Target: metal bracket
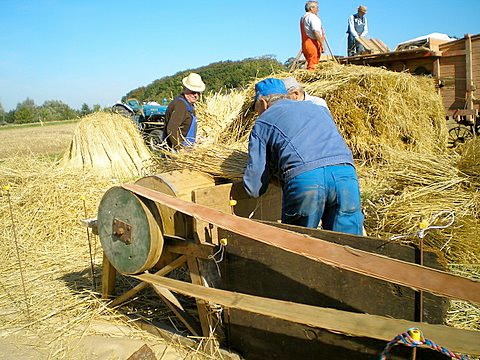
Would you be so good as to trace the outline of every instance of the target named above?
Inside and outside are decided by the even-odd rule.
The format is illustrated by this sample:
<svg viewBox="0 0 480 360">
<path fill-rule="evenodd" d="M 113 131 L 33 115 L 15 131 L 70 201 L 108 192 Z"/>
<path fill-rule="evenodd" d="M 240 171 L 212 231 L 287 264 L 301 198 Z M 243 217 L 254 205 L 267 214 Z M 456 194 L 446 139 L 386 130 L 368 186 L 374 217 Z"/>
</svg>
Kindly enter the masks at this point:
<svg viewBox="0 0 480 360">
<path fill-rule="evenodd" d="M 112 230 L 113 235 L 115 235 L 119 240 L 123 242 L 127 245 L 130 245 L 132 240 L 131 235 L 132 230 L 132 226 L 129 224 L 125 222 L 115 218 L 113 221 Z"/>
</svg>

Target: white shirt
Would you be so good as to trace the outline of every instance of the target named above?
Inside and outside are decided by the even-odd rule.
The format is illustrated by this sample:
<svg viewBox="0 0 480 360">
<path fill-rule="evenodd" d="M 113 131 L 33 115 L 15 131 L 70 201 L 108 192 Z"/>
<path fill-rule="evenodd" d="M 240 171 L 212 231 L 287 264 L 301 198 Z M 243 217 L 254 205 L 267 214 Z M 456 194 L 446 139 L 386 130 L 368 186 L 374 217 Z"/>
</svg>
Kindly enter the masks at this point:
<svg viewBox="0 0 480 360">
<path fill-rule="evenodd" d="M 307 36 L 312 39 L 316 39 L 314 32 L 315 31 L 320 32 L 318 33 L 322 34 L 322 24 L 320 18 L 316 15 L 312 13 L 308 12 L 301 18 L 301 19 Z"/>
<path fill-rule="evenodd" d="M 310 95 L 306 93 L 305 92 L 304 101 L 310 101 L 317 105 L 327 108 L 328 111 L 329 109 L 325 100 L 322 98 L 315 96 Z"/>
</svg>

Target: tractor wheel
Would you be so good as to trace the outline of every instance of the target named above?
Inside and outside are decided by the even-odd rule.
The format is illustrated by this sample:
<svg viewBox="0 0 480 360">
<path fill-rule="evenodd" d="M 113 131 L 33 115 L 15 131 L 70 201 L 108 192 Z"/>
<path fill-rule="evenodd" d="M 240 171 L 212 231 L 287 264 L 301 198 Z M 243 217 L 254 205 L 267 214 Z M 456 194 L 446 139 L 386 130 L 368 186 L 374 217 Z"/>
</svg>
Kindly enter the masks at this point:
<svg viewBox="0 0 480 360">
<path fill-rule="evenodd" d="M 124 107 L 120 105 L 114 105 L 112 108 L 113 112 L 131 119 L 134 120 L 134 114 Z"/>
<path fill-rule="evenodd" d="M 449 130 L 448 143 L 449 147 L 453 148 L 470 140 L 473 138 L 473 133 L 470 128 L 469 128 L 465 126 L 459 125 L 455 127 L 454 127 Z"/>
<path fill-rule="evenodd" d="M 147 144 L 150 149 L 150 150 L 155 151 L 160 149 L 163 142 L 163 132 L 164 131 L 156 129 L 158 130 L 154 130 L 147 134 Z"/>
</svg>

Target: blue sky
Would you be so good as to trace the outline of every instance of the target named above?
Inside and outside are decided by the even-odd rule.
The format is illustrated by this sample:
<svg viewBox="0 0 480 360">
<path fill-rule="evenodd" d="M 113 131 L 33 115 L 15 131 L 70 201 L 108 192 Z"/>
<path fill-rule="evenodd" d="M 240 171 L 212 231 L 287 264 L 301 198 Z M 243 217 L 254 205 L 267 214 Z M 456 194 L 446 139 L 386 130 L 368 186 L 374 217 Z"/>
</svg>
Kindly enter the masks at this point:
<svg viewBox="0 0 480 360">
<path fill-rule="evenodd" d="M 281 62 L 296 56 L 300 48 L 299 19 L 303 14 L 305 1 L 295 0 L 260 1 L 256 0 L 226 1 L 186 0 L 180 1 L 145 0 L 0 0 L 0 103 L 6 111 L 11 110 L 28 97 L 41 106 L 45 100 L 60 100 L 77 109 L 83 104 L 109 106 L 132 89 L 146 85 L 157 79 L 214 62 L 226 60 L 237 60 L 265 55 L 273 55 Z M 480 0 L 439 0 L 411 1 L 365 0 L 360 4 L 367 5 L 370 37 L 382 39 L 392 50 L 398 42 L 435 32 L 461 37 L 467 33 L 480 34 Z M 346 55 L 346 24 L 348 16 L 360 5 L 359 1 L 339 0 L 335 1 L 319 1 L 321 17 L 330 47 L 335 54 Z"/>
</svg>

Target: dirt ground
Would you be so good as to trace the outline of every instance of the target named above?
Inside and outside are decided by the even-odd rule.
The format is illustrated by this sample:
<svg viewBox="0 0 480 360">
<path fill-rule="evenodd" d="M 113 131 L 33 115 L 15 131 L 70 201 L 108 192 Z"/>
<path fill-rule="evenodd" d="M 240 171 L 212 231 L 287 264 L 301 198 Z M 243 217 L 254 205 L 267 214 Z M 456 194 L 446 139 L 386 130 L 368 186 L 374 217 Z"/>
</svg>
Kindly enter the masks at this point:
<svg viewBox="0 0 480 360">
<path fill-rule="evenodd" d="M 0 128 L 0 160 L 15 156 L 22 156 L 30 154 L 37 154 L 51 156 L 59 155 L 66 151 L 72 140 L 74 131 L 78 122 L 63 122 L 54 124 L 20 127 L 20 126 Z"/>
</svg>

